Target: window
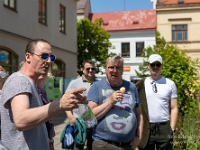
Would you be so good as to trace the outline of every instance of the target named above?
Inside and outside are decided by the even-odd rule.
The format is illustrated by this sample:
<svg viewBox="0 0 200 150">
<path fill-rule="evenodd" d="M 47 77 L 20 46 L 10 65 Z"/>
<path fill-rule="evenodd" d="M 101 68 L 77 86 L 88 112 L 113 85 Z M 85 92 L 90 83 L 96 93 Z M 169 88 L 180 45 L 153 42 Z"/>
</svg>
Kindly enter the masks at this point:
<svg viewBox="0 0 200 150">
<path fill-rule="evenodd" d="M 172 41 L 187 41 L 188 40 L 187 33 L 188 35 L 187 30 L 187 25 L 172 25 Z"/>
<path fill-rule="evenodd" d="M 6 71 L 8 75 L 9 73 L 9 75 L 18 70 L 18 58 L 17 54 L 13 52 L 13 51 L 9 49 L 4 47 L 0 47 L 0 64 Z"/>
<path fill-rule="evenodd" d="M 65 7 L 62 5 L 60 5 L 60 13 L 59 26 L 59 31 L 65 33 Z"/>
<path fill-rule="evenodd" d="M 4 6 L 5 6 L 12 9 L 16 10 L 16 0 L 4 0 Z"/>
<path fill-rule="evenodd" d="M 38 3 L 38 21 L 43 24 L 47 24 L 47 20 L 46 7 L 46 0 L 39 0 Z"/>
<path fill-rule="evenodd" d="M 58 59 L 56 59 L 54 63 L 52 65 L 52 72 L 53 76 L 57 77 L 61 77 L 65 78 L 65 64 L 62 60 Z"/>
<path fill-rule="evenodd" d="M 144 42 L 136 42 L 136 57 L 141 57 L 142 56 L 142 52 L 144 48 Z"/>
<path fill-rule="evenodd" d="M 122 54 L 121 52 L 122 57 L 126 58 L 130 58 L 130 43 L 126 42 L 128 43 L 122 43 L 121 46 L 121 50 Z"/>
</svg>

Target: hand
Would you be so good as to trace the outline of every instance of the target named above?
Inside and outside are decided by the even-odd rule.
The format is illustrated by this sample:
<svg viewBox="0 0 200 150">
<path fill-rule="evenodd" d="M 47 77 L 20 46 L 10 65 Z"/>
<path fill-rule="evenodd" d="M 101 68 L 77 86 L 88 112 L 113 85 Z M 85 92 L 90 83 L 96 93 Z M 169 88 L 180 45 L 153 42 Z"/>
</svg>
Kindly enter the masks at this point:
<svg viewBox="0 0 200 150">
<path fill-rule="evenodd" d="M 133 150 L 137 149 L 136 148 L 139 144 L 141 140 L 138 136 L 135 136 L 133 140 L 131 142 L 131 146 Z"/>
<path fill-rule="evenodd" d="M 116 103 L 121 101 L 123 99 L 123 95 L 125 95 L 119 90 L 118 90 L 114 92 L 110 98 L 110 100 L 109 100 L 111 104 L 116 104 Z"/>
<path fill-rule="evenodd" d="M 70 125 L 71 126 L 73 126 L 76 121 L 76 117 L 74 116 L 69 119 Z"/>
<path fill-rule="evenodd" d="M 75 108 L 78 108 L 78 104 L 86 104 L 89 102 L 87 101 L 86 100 L 86 96 L 82 93 L 87 89 L 85 88 L 78 88 L 74 90 L 71 89 L 66 91 L 65 93 L 60 100 L 59 105 L 60 108 L 65 111 L 70 111 Z"/>
</svg>

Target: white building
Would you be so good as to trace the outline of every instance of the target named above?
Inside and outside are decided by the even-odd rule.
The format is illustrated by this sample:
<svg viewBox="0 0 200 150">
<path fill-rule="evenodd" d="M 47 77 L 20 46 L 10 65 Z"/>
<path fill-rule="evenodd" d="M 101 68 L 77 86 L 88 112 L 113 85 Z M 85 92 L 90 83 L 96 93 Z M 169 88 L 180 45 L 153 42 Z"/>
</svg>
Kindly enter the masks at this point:
<svg viewBox="0 0 200 150">
<path fill-rule="evenodd" d="M 139 65 L 143 63 L 143 57 L 141 57 L 142 52 L 143 48 L 147 48 L 147 47 L 155 45 L 156 27 L 156 11 L 154 10 L 138 10 L 134 11 L 113 12 L 99 13 L 94 13 L 92 16 L 91 20 L 93 21 L 98 18 L 103 18 L 104 22 L 102 26 L 104 29 L 108 31 L 111 36 L 110 41 L 115 48 L 113 49 L 109 49 L 109 52 L 114 52 L 112 53 L 120 54 L 124 59 L 124 71 L 123 78 L 127 80 L 132 81 L 137 80 L 138 78 L 135 72 L 135 70 L 139 70 Z M 97 75 L 98 79 L 106 75 Z"/>
</svg>

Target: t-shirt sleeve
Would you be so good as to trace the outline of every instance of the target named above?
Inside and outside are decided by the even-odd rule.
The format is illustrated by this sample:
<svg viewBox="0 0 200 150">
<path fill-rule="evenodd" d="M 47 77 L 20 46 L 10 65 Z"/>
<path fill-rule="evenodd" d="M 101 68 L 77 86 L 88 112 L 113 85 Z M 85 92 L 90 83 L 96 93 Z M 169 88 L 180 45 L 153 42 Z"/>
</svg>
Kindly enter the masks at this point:
<svg viewBox="0 0 200 150">
<path fill-rule="evenodd" d="M 74 86 L 74 80 L 72 80 L 69 84 L 66 90 L 66 91 L 70 89 L 75 89 Z"/>
<path fill-rule="evenodd" d="M 11 107 L 10 104 L 10 99 L 11 99 L 15 96 L 21 93 L 30 93 L 31 95 L 32 91 L 31 88 L 31 84 L 29 80 L 26 77 L 22 76 L 18 76 L 20 77 L 16 77 L 9 79 L 8 77 L 7 81 L 8 80 L 4 85 L 3 89 L 2 90 L 2 98 L 5 108 L 9 109 Z"/>
<path fill-rule="evenodd" d="M 99 96 L 98 91 L 99 93 L 98 88 L 99 90 L 98 86 L 99 87 L 97 83 L 99 82 L 94 82 L 90 87 L 90 88 L 87 94 L 87 101 L 92 101 L 98 104 L 99 103 L 98 100 Z"/>
<path fill-rule="evenodd" d="M 175 83 L 172 81 L 171 87 L 172 91 L 171 98 L 177 98 L 178 97 L 177 94 L 177 89 Z"/>
</svg>

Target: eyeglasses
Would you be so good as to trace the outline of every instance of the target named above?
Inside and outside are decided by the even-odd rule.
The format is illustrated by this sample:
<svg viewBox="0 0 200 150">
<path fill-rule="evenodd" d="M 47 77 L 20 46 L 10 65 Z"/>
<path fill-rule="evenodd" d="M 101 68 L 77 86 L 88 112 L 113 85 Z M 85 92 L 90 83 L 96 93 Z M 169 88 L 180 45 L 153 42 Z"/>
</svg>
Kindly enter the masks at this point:
<svg viewBox="0 0 200 150">
<path fill-rule="evenodd" d="M 86 68 L 87 71 L 91 70 L 94 71 L 96 69 L 94 68 Z"/>
<path fill-rule="evenodd" d="M 115 70 L 113 69 L 120 70 L 121 68 L 121 66 L 108 66 L 108 69 L 111 71 Z"/>
<path fill-rule="evenodd" d="M 161 67 L 161 64 L 159 63 L 154 63 L 150 64 L 151 67 L 155 67 L 156 65 L 157 68 Z"/>
<path fill-rule="evenodd" d="M 152 81 L 151 83 L 152 87 L 152 89 L 156 94 L 157 92 L 157 90 L 156 81 Z"/>
<path fill-rule="evenodd" d="M 53 63 L 55 61 L 56 57 L 56 56 L 52 54 L 50 55 L 47 53 L 43 53 L 40 55 L 39 55 L 35 53 L 30 53 L 33 54 L 34 54 L 41 58 L 41 59 L 46 60 L 50 57 L 50 59 Z"/>
</svg>

